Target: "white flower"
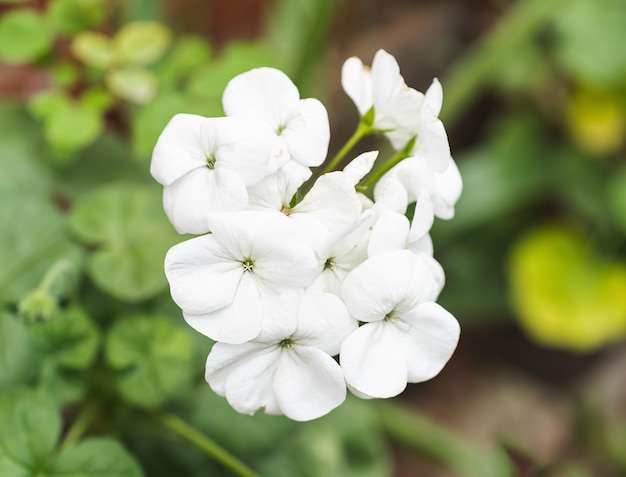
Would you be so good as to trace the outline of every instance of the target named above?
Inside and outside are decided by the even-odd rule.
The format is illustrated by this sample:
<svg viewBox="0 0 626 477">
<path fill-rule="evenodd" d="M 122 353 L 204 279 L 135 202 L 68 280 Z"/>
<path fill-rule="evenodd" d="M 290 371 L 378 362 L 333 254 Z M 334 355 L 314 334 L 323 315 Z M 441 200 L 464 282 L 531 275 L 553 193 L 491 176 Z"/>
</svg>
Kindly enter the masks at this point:
<svg viewBox="0 0 626 477">
<path fill-rule="evenodd" d="M 354 269 L 344 280 L 342 288 L 342 297 L 351 315 L 365 324 L 346 338 L 341 347 L 340 362 L 348 384 L 359 395 L 384 398 L 395 396 L 405 389 L 407 382 L 419 382 L 427 380 L 437 375 L 451 356 L 458 342 L 460 331 L 458 323 L 452 315 L 434 302 L 433 277 L 425 256 L 403 250 L 376 254 Z"/>
<path fill-rule="evenodd" d="M 209 220 L 212 233 L 183 242 L 171 248 L 166 256 L 165 269 L 173 299 L 183 311 L 183 316 L 193 328 L 214 340 L 230 343 L 241 343 L 256 337 L 260 332 L 268 303 L 274 295 L 288 289 L 299 289 L 309 285 L 318 268 L 317 260 L 312 250 L 295 230 L 294 225 L 284 215 L 277 212 L 261 212 L 245 211 L 210 215 Z"/>
<path fill-rule="evenodd" d="M 219 211 L 242 210 L 249 202 L 246 187 L 255 184 L 272 172 L 269 162 L 271 154 L 272 138 L 271 131 L 261 123 L 242 118 L 209 118 L 188 114 L 178 114 L 172 118 L 160 136 L 153 153 L 150 171 L 153 177 L 164 186 L 163 202 L 166 214 L 179 233 L 199 234 L 208 232 L 207 215 Z"/>
<path fill-rule="evenodd" d="M 346 386 L 341 368 L 332 357 L 338 353 L 343 339 L 357 328 L 357 323 L 348 313 L 342 302 L 333 295 L 315 292 L 293 292 L 283 294 L 278 298 L 274 316 L 266 321 L 262 333 L 250 342 L 236 345 L 216 343 L 209 354 L 206 365 L 206 380 L 216 393 L 226 397 L 229 403 L 239 412 L 251 414 L 263 407 L 269 414 L 284 414 L 294 420 L 303 421 L 314 419 L 326 414 L 343 402 L 346 395 Z"/>
<path fill-rule="evenodd" d="M 289 154 L 285 158 L 290 158 L 305 166 L 319 166 L 326 158 L 330 136 L 328 116 L 325 108 L 319 100 L 311 98 L 301 99 L 297 88 L 285 74 L 277 69 L 264 67 L 254 69 L 233 78 L 226 87 L 222 99 L 224 110 L 228 116 L 241 116 L 262 120 L 274 131 L 277 142 L 275 148 L 279 149 L 284 147 Z"/>
<path fill-rule="evenodd" d="M 438 117 L 442 100 L 442 91 L 440 83 L 435 80 L 425 95 L 407 86 L 399 71 L 399 67 L 394 57 L 381 49 L 375 55 L 370 69 L 364 66 L 361 60 L 355 57 L 349 58 L 344 64 L 342 70 L 342 85 L 344 90 L 353 101 L 363 117 L 373 107 L 374 112 L 373 129 L 384 132 L 396 150 L 403 150 L 413 138 L 417 138 L 412 150 L 424 153 L 434 170 L 441 171 L 446 168 L 450 157 L 450 150 L 446 132 Z"/>
<path fill-rule="evenodd" d="M 378 197 L 385 187 L 388 181 L 392 178 L 402 183 L 407 193 L 409 202 L 415 202 L 422 192 L 426 192 L 429 196 L 432 203 L 434 215 L 443 219 L 451 219 L 454 215 L 454 207 L 461 194 L 463 185 L 461 176 L 454 160 L 450 159 L 447 168 L 442 172 L 435 172 L 423 154 L 417 154 L 402 161 L 387 172 L 377 183 L 374 189 L 374 198 Z"/>
</svg>

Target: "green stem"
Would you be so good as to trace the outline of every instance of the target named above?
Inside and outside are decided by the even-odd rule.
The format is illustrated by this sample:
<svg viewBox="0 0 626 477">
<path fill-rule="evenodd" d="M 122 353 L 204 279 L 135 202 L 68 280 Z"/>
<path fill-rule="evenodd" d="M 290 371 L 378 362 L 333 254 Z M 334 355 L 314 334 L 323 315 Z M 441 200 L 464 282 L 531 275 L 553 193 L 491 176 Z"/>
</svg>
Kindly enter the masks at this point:
<svg viewBox="0 0 626 477">
<path fill-rule="evenodd" d="M 259 477 L 259 475 L 252 470 L 222 447 L 186 422 L 176 416 L 169 414 L 160 414 L 157 419 L 167 428 L 196 446 L 221 463 L 237 475 L 243 477 Z"/>
<path fill-rule="evenodd" d="M 441 426 L 412 410 L 408 410 L 393 402 L 380 401 L 376 403 L 382 425 L 388 435 L 399 443 L 409 446 L 417 450 L 449 468 L 457 471 L 467 477 L 509 477 L 512 473 L 511 465 L 503 450 L 499 449 L 495 451 L 483 451 L 475 447 Z"/>
<path fill-rule="evenodd" d="M 87 402 L 83 407 L 67 432 L 61 444 L 60 449 L 62 450 L 77 443 L 87 430 L 96 412 L 96 406 L 91 402 Z"/>
<path fill-rule="evenodd" d="M 367 177 L 358 187 L 357 185 L 358 190 L 364 192 L 371 186 L 377 182 L 380 178 L 394 166 L 409 156 L 404 149 L 398 152 Z"/>
<path fill-rule="evenodd" d="M 364 124 L 364 121 L 360 121 L 357 128 L 352 136 L 324 169 L 323 174 L 334 171 L 336 167 L 344 158 L 347 154 L 361 138 L 372 132 L 371 125 Z"/>
<path fill-rule="evenodd" d="M 440 116 L 448 128 L 457 120 L 474 98 L 478 96 L 481 90 L 491 84 L 491 79 L 496 69 L 502 67 L 502 62 L 510 55 L 514 55 L 517 47 L 527 41 L 549 20 L 557 14 L 566 0 L 518 0 L 504 15 L 490 32 L 460 60 L 456 62 L 444 80 L 444 106 Z"/>
</svg>

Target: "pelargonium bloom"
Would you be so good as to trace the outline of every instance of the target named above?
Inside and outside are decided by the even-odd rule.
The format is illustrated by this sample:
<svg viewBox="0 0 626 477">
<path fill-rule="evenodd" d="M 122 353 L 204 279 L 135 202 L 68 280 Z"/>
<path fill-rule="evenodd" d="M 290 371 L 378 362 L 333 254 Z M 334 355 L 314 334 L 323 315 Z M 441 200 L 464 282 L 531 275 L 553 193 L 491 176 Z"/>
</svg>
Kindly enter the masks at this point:
<svg viewBox="0 0 626 477">
<path fill-rule="evenodd" d="M 428 380 L 438 374 L 451 356 L 458 342 L 460 331 L 459 324 L 451 314 L 434 302 L 438 289 L 432 285 L 434 278 L 426 256 L 405 250 L 399 250 L 376 254 L 357 267 L 343 280 L 342 297 L 351 315 L 365 323 L 344 340 L 341 348 L 340 362 L 348 384 L 359 396 L 385 398 L 395 396 L 404 390 L 407 384 Z"/>
<path fill-rule="evenodd" d="M 150 170 L 153 177 L 164 186 L 163 200 L 165 212 L 175 228 L 180 233 L 202 234 L 209 231 L 207 217 L 209 213 L 244 209 L 248 201 L 246 186 L 255 184 L 274 171 L 270 164 L 272 141 L 271 131 L 261 123 L 246 118 L 210 118 L 189 114 L 176 114 L 161 133 L 154 150 Z"/>
<path fill-rule="evenodd" d="M 442 92 L 440 83 L 435 80 L 425 95 L 407 86 L 400 72 L 398 64 L 393 56 L 381 49 L 376 52 L 371 68 L 365 67 L 359 58 L 354 57 L 347 59 L 342 68 L 342 87 L 355 104 L 360 114 L 364 116 L 373 108 L 373 129 L 384 133 L 396 150 L 403 150 L 413 138 L 417 138 L 412 151 L 421 151 L 426 155 L 434 170 L 444 171 L 451 156 L 446 131 L 438 117 L 442 102 Z"/>
<path fill-rule="evenodd" d="M 271 305 L 274 295 L 288 289 L 298 289 L 308 286 L 316 272 L 318 264 L 313 251 L 302 238 L 292 222 L 278 212 L 243 211 L 210 215 L 209 222 L 212 233 L 185 241 L 172 247 L 166 255 L 165 270 L 173 299 L 183 311 L 184 318 L 193 328 L 214 340 L 230 343 L 241 343 L 254 338 L 260 333 L 264 317 L 272 312 Z"/>
<path fill-rule="evenodd" d="M 250 70 L 235 77 L 228 83 L 222 98 L 223 107 L 227 116 L 247 117 L 265 122 L 275 134 L 275 149 L 286 149 L 286 158 L 293 160 L 304 166 L 319 166 L 324 160 L 327 154 L 330 137 L 328 116 L 325 108 L 319 100 L 313 98 L 301 99 L 297 88 L 285 73 L 273 68 L 264 67 Z"/>
<path fill-rule="evenodd" d="M 357 328 L 357 323 L 349 314 L 341 300 L 330 294 L 309 291 L 284 293 L 277 299 L 272 318 L 266 320 L 261 334 L 250 342 L 241 344 L 216 343 L 209 354 L 206 365 L 206 380 L 216 393 L 226 397 L 229 403 L 240 412 L 250 414 L 263 407 L 268 414 L 284 414 L 294 420 L 303 421 L 317 418 L 329 412 L 344 401 L 346 394 L 346 384 L 341 369 L 332 356 L 338 354 L 342 340 Z"/>
</svg>

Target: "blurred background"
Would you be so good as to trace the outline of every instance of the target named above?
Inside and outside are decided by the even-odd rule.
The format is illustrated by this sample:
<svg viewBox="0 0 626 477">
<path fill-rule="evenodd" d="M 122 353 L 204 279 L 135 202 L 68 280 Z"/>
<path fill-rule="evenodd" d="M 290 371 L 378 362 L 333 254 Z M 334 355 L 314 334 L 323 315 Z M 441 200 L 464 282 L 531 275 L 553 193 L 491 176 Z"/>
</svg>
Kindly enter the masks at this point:
<svg viewBox="0 0 626 477">
<path fill-rule="evenodd" d="M 237 475 L 148 419 L 154 412 L 175 412 L 264 476 L 431 477 L 468 476 L 621 477 L 626 469 L 626 0 L 161 0 L 0 0 L 0 307 L 0 391 L 14 401 L 27 388 L 53 397 L 63 422 L 59 440 L 83 421 L 79 434 L 115 436 L 149 476 Z M 203 383 L 202 370 L 211 342 L 187 330 L 169 296 L 161 264 L 166 250 L 179 240 L 161 210 L 160 188 L 148 174 L 151 151 L 160 131 L 176 112 L 221 116 L 221 94 L 234 75 L 258 66 L 274 66 L 286 72 L 300 88 L 302 97 L 318 97 L 327 107 L 331 123 L 331 156 L 348 140 L 358 122 L 358 112 L 340 87 L 341 64 L 352 55 L 369 64 L 379 47 L 396 56 L 407 85 L 424 92 L 436 76 L 444 89 L 443 121 L 465 185 L 453 220 L 434 223 L 435 256 L 446 270 L 447 283 L 439 302 L 458 318 L 463 330 L 458 350 L 442 373 L 430 382 L 411 385 L 400 397 L 385 403 L 353 400 L 319 421 L 300 425 L 277 417 L 237 415 Z M 388 147 L 384 141 L 367 137 L 354 152 Z"/>
</svg>

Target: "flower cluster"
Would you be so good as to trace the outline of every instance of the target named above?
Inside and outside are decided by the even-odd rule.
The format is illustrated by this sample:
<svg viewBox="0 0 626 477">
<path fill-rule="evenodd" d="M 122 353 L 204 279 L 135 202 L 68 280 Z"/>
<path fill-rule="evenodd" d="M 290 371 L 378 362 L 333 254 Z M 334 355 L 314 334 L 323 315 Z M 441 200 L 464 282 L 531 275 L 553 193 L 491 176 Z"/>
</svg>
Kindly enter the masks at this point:
<svg viewBox="0 0 626 477">
<path fill-rule="evenodd" d="M 303 421 L 320 417 L 344 402 L 347 389 L 362 398 L 387 398 L 401 393 L 408 383 L 424 381 L 438 374 L 455 350 L 460 328 L 454 317 L 435 302 L 444 284 L 443 270 L 435 260 L 429 233 L 434 217 L 451 218 L 461 189 L 461 179 L 450 153 L 447 137 L 438 115 L 442 101 L 441 85 L 435 80 L 425 95 L 405 85 L 394 57 L 380 49 L 368 69 L 356 57 L 345 61 L 341 82 L 362 116 L 356 136 L 379 132 L 387 137 L 398 154 L 371 173 L 378 151 L 364 152 L 338 171 L 333 170 L 343 157 L 337 156 L 310 187 L 312 168 L 324 164 L 330 137 L 327 111 L 317 99 L 301 99 L 297 88 L 285 74 L 273 68 L 257 68 L 231 79 L 222 97 L 226 117 L 210 118 L 178 113 L 164 129 L 155 147 L 151 165 L 152 176 L 164 186 L 163 209 L 178 232 L 199 235 L 170 248 L 164 263 L 173 298 L 191 327 L 215 341 L 206 363 L 206 379 L 211 387 L 241 413 L 253 413 L 259 409 Z M 409 204 L 416 203 L 411 221 L 406 216 Z M 356 191 L 371 190 L 373 200 Z"/>
</svg>

